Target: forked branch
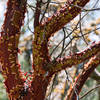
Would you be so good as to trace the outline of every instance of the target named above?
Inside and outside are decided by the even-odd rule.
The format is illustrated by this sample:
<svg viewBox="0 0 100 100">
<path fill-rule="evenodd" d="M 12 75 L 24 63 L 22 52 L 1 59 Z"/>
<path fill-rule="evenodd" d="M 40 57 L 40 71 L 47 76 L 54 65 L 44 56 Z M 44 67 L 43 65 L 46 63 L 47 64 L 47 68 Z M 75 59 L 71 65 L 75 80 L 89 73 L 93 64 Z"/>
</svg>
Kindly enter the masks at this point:
<svg viewBox="0 0 100 100">
<path fill-rule="evenodd" d="M 61 11 L 59 11 L 50 18 L 48 18 L 48 20 L 39 27 L 44 30 L 45 30 L 45 33 L 48 41 L 48 37 L 49 39 L 54 33 L 58 31 L 65 25 L 73 19 L 81 12 L 81 8 L 82 8 L 91 0 L 72 0 L 74 1 L 69 0 L 66 2 L 71 2 L 69 4 L 65 3 L 67 4 L 62 8 L 59 10 Z M 72 5 L 78 5 L 76 6 L 70 6 Z"/>
<path fill-rule="evenodd" d="M 94 43 L 88 48 L 83 51 L 82 51 L 78 53 L 74 53 L 76 54 L 65 57 L 62 59 L 62 58 L 55 60 L 49 65 L 47 66 L 47 70 L 51 71 L 50 72 L 50 73 L 54 73 L 62 70 L 63 69 L 70 67 L 74 65 L 81 64 L 79 63 L 83 62 L 88 59 L 92 57 L 98 53 L 99 51 L 100 53 L 100 42 L 96 43 Z"/>
</svg>

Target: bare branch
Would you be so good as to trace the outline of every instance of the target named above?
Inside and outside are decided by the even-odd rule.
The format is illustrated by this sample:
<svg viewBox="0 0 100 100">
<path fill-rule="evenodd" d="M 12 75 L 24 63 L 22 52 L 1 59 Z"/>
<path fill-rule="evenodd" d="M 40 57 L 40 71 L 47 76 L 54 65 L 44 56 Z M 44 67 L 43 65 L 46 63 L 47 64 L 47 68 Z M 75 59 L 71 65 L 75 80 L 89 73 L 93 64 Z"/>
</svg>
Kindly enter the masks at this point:
<svg viewBox="0 0 100 100">
<path fill-rule="evenodd" d="M 83 69 L 82 73 L 79 74 L 76 79 L 73 86 L 71 85 L 69 90 L 68 93 L 66 100 L 76 100 L 77 99 L 77 95 L 80 95 L 79 94 L 83 86 L 87 79 L 94 70 L 100 63 L 100 53 L 97 53 L 99 54 L 95 56 L 90 59 L 88 63 L 87 61 L 87 64 L 84 65 L 84 71 Z M 75 90 L 76 88 L 77 94 L 76 96 L 76 94 L 74 88 Z"/>
<path fill-rule="evenodd" d="M 83 98 L 94 90 L 98 88 L 100 88 L 100 85 L 99 85 L 95 86 L 95 87 L 91 89 L 82 96 L 81 95 L 80 100 L 83 99 Z"/>
<path fill-rule="evenodd" d="M 52 64 L 48 64 L 50 65 L 46 66 L 47 70 L 48 70 L 52 73 L 54 73 L 62 70 L 63 69 L 70 67 L 73 65 L 75 65 L 79 64 L 84 61 L 90 58 L 91 57 L 92 57 L 99 52 L 100 52 L 100 42 L 96 43 L 94 43 L 88 48 L 81 52 L 73 54 L 73 55 L 62 58 L 60 58 L 55 61 L 56 60 L 52 61 Z"/>
<path fill-rule="evenodd" d="M 15 92 L 19 90 L 16 88 L 20 88 L 19 89 L 23 87 L 24 81 L 22 75 L 23 74 L 19 72 L 21 71 L 20 69 L 20 65 L 18 63 L 18 56 L 17 58 L 18 50 L 18 45 L 20 33 L 21 26 L 22 26 L 25 15 L 26 9 L 26 0 L 8 0 L 7 7 L 7 11 L 5 15 L 5 19 L 2 29 L 0 40 L 0 60 L 2 67 L 2 73 L 5 79 L 5 83 L 8 94 L 9 92 L 9 97 L 12 93 L 13 96 Z M 15 97 L 17 95 L 16 93 Z"/>
<path fill-rule="evenodd" d="M 35 16 L 34 21 L 35 19 L 34 24 L 34 28 L 39 25 L 39 20 L 41 12 L 41 8 L 42 0 L 37 0 L 35 13 Z"/>
<path fill-rule="evenodd" d="M 60 30 L 60 29 L 74 18 L 80 13 L 82 7 L 83 7 L 90 1 L 88 0 L 75 0 L 72 2 L 68 4 L 70 5 L 66 4 L 66 6 L 65 6 L 59 11 L 50 18 L 46 21 L 48 22 L 46 22 L 41 25 L 41 29 L 45 29 L 46 33 L 46 35 L 47 39 L 51 37 L 51 35 L 52 35 L 56 32 Z M 70 4 L 77 5 L 81 7 L 81 8 L 75 6 L 71 6 Z"/>
<path fill-rule="evenodd" d="M 69 2 L 69 6 L 67 3 L 66 6 L 61 9 L 61 10 L 51 17 L 49 21 L 44 24 L 40 25 L 41 26 L 36 27 L 34 32 L 35 34 L 34 42 L 33 53 L 34 66 L 36 66 L 42 65 L 46 66 L 44 65 L 50 61 L 48 54 L 48 50 L 47 45 L 48 41 L 52 34 L 59 30 L 66 24 L 71 21 L 74 17 L 76 17 L 81 10 L 80 8 L 72 6 L 71 7 Z M 71 4 L 77 5 L 81 7 L 84 7 L 85 5 L 89 0 L 76 0 L 70 3 L 73 3 Z M 33 67 L 36 68 L 38 71 L 38 68 L 37 67 Z M 41 63 L 38 63 L 38 65 L 37 64 L 37 62 L 39 62 Z"/>
</svg>

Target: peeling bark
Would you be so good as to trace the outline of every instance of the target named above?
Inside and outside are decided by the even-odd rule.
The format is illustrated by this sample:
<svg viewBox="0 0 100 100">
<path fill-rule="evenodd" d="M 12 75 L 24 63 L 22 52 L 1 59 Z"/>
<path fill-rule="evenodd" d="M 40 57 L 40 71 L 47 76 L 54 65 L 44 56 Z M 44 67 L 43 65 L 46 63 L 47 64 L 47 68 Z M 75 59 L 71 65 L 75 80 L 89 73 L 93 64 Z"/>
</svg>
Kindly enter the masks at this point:
<svg viewBox="0 0 100 100">
<path fill-rule="evenodd" d="M 0 40 L 0 62 L 2 66 L 2 72 L 3 76 L 5 79 L 5 84 L 6 88 L 9 98 L 9 100 L 44 100 L 47 88 L 48 85 L 53 74 L 64 69 L 73 65 L 81 63 L 81 62 L 86 60 L 96 55 L 100 50 L 100 42 L 96 44 L 92 44 L 92 46 L 84 51 L 83 52 L 72 55 L 61 60 L 55 61 L 51 61 L 51 59 L 48 52 L 48 43 L 49 39 L 55 32 L 60 30 L 60 29 L 74 18 L 80 13 L 82 7 L 83 7 L 90 1 L 88 0 L 74 0 L 67 5 L 66 5 L 49 19 L 45 22 L 41 24 L 39 23 L 40 11 L 38 8 L 36 10 L 35 15 L 34 30 L 35 37 L 33 41 L 33 67 L 34 71 L 32 74 L 32 79 L 29 85 L 25 82 L 28 81 L 22 77 L 24 76 L 21 71 L 20 66 L 18 63 L 18 46 L 20 34 L 21 26 L 23 25 L 23 21 L 25 16 L 26 8 L 26 4 L 27 4 L 26 0 L 8 0 L 7 7 L 7 11 L 5 15 L 5 20 L 2 29 Z M 76 86 L 80 93 L 80 91 L 84 83 L 88 77 L 89 75 L 100 62 L 100 58 L 99 60 L 94 58 L 92 63 L 91 60 L 88 64 L 87 62 L 86 69 L 81 75 L 80 75 L 82 79 L 77 78 L 76 82 L 80 83 Z M 69 94 L 71 90 L 74 93 L 69 95 L 68 94 L 69 98 L 73 98 L 73 95 L 76 96 L 75 93 L 72 88 L 69 91 Z M 39 8 L 42 1 L 40 0 L 41 1 L 36 3 Z M 71 6 L 71 5 L 71 4 L 80 6 L 81 7 Z M 96 60 L 97 60 L 95 64 L 94 61 Z M 72 100 L 74 100 L 77 98 L 75 97 L 76 98 Z M 94 66 L 94 67 L 91 66 L 95 65 Z"/>
</svg>

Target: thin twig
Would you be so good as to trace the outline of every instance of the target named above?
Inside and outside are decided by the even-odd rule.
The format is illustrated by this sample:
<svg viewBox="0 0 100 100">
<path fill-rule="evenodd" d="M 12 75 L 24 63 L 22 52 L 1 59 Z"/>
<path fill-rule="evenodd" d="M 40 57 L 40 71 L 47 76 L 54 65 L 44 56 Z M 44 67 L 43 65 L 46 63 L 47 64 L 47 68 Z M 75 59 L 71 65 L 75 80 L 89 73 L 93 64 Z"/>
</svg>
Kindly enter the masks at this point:
<svg viewBox="0 0 100 100">
<path fill-rule="evenodd" d="M 84 97 L 94 90 L 98 88 L 100 88 L 100 85 L 97 85 L 97 86 L 91 89 L 78 99 L 80 100 L 84 98 Z"/>
<path fill-rule="evenodd" d="M 80 15 L 80 23 L 79 24 L 80 28 L 80 32 L 82 36 L 84 41 L 86 44 L 87 46 L 88 44 L 88 42 L 86 40 L 82 31 L 81 19 L 81 12 Z"/>
<path fill-rule="evenodd" d="M 45 15 L 45 13 L 46 13 L 48 8 L 51 1 L 52 0 L 48 0 L 47 3 L 47 5 L 44 12 L 40 21 L 40 23 L 41 23 Z"/>
</svg>

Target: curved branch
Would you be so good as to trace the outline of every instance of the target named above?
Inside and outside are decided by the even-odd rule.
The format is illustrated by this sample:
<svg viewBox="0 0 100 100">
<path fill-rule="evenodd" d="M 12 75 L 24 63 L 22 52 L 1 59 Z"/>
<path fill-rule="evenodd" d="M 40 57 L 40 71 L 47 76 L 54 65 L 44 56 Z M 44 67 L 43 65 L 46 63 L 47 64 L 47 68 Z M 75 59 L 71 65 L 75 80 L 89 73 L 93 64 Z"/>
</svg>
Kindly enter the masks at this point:
<svg viewBox="0 0 100 100">
<path fill-rule="evenodd" d="M 94 43 L 88 48 L 81 52 L 73 54 L 73 55 L 62 58 L 64 59 L 60 58 L 55 61 L 56 60 L 52 61 L 52 63 L 47 66 L 46 67 L 49 72 L 50 70 L 50 73 L 54 74 L 55 73 L 62 70 L 63 69 L 70 67 L 74 65 L 80 64 L 82 62 L 90 58 L 91 57 L 92 57 L 99 52 L 100 52 L 100 42 L 96 43 Z"/>
<path fill-rule="evenodd" d="M 98 83 L 100 80 L 100 72 L 99 71 L 95 69 L 93 73 L 91 74 L 90 78 L 91 78 L 97 81 Z"/>
<path fill-rule="evenodd" d="M 71 2 L 70 0 L 66 2 L 70 2 L 69 5 L 67 3 L 63 8 L 59 9 L 61 10 L 59 11 L 50 18 L 46 21 L 48 22 L 43 23 L 40 27 L 41 27 L 41 29 L 45 30 L 47 39 L 48 40 L 51 36 L 52 35 L 56 32 L 58 31 L 65 25 L 73 19 L 81 12 L 81 8 L 85 6 L 90 0 L 74 0 Z M 76 6 L 70 6 L 72 5 L 78 5 Z"/>
<path fill-rule="evenodd" d="M 100 52 L 99 54 L 91 58 L 88 63 L 84 65 L 84 69 L 81 74 L 78 75 L 73 85 L 73 87 L 71 84 L 69 91 L 68 90 L 67 94 L 68 92 L 66 100 L 77 100 L 77 98 L 83 86 L 87 79 L 94 70 L 100 63 Z"/>
</svg>

